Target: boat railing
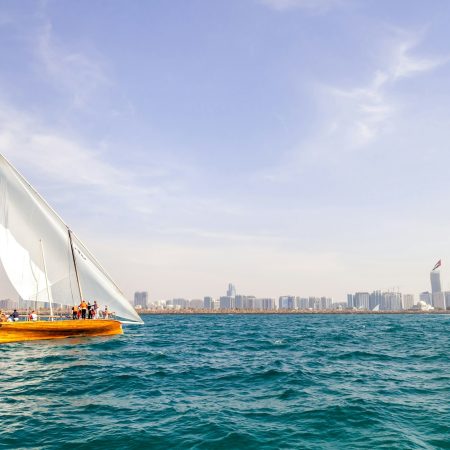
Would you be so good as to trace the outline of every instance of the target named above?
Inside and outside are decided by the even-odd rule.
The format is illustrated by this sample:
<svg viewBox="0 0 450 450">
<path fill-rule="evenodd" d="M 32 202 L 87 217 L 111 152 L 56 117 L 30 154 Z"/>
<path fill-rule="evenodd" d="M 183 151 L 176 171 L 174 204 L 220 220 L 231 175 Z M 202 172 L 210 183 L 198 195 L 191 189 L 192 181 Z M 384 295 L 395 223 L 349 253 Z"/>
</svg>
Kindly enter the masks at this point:
<svg viewBox="0 0 450 450">
<path fill-rule="evenodd" d="M 37 317 L 37 321 L 49 321 L 53 319 L 54 321 L 77 320 L 115 320 L 116 316 L 114 314 L 110 313 L 107 317 L 90 318 L 83 319 L 81 318 L 77 319 L 73 319 L 72 316 L 68 315 L 62 315 L 38 314 Z M 19 316 L 19 320 L 23 319 L 26 321 L 33 321 L 29 316 L 28 314 L 20 314 Z"/>
</svg>

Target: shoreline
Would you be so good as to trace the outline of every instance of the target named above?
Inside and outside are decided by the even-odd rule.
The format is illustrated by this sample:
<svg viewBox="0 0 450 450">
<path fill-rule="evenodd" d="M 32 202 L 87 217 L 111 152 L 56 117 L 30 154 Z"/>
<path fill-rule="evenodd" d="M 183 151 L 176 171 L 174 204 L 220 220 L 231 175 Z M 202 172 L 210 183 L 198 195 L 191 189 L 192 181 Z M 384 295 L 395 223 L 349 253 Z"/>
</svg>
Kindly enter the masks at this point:
<svg viewBox="0 0 450 450">
<path fill-rule="evenodd" d="M 176 310 L 162 310 L 156 309 L 154 310 L 139 310 L 137 311 L 139 315 L 392 315 L 407 314 L 411 315 L 450 314 L 450 310 L 435 310 L 427 311 L 415 310 L 393 311 L 371 311 L 349 310 L 294 310 L 278 311 L 266 310 L 262 311 L 248 310 L 238 310 L 234 309 L 230 310 L 206 310 L 200 309 L 196 310 L 192 309 Z"/>
</svg>

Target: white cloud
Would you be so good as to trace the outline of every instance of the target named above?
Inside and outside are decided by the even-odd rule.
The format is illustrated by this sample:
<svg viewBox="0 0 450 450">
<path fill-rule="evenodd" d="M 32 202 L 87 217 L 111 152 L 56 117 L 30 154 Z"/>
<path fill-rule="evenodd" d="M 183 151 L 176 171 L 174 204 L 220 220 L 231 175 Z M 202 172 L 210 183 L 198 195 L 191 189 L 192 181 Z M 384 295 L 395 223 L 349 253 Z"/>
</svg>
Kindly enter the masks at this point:
<svg viewBox="0 0 450 450">
<path fill-rule="evenodd" d="M 47 22 L 39 31 L 36 40 L 36 55 L 41 67 L 50 78 L 53 85 L 61 87 L 64 91 L 69 93 L 73 106 L 78 107 L 82 107 L 86 106 L 93 95 L 99 88 L 111 85 L 112 83 L 108 77 L 98 54 L 95 58 L 89 57 L 84 53 L 77 51 L 68 48 L 58 41 L 53 32 L 51 23 Z"/>
<path fill-rule="evenodd" d="M 351 148 L 360 147 L 372 142 L 382 133 L 389 121 L 399 109 L 392 97 L 391 92 L 395 85 L 405 78 L 416 76 L 433 70 L 448 62 L 448 58 L 425 58 L 412 54 L 420 42 L 419 36 L 410 36 L 405 40 L 395 43 L 390 50 L 389 63 L 383 68 L 376 70 L 368 86 L 351 89 L 325 88 L 333 97 L 338 106 L 332 134 L 339 132 L 345 136 L 346 146 Z"/>
<path fill-rule="evenodd" d="M 349 88 L 317 84 L 315 92 L 322 116 L 321 124 L 311 136 L 303 138 L 301 142 L 288 153 L 278 167 L 273 167 L 259 175 L 268 181 L 283 182 L 294 179 L 311 164 L 336 163 L 346 153 L 356 151 L 376 142 L 384 135 L 395 130 L 395 124 L 403 109 L 401 102 L 395 94 L 396 87 L 406 80 L 432 71 L 449 62 L 449 57 L 426 57 L 417 55 L 417 49 L 423 38 L 423 33 L 408 33 L 396 30 L 396 41 L 385 49 L 383 63 L 375 68 L 369 82 L 365 85 Z"/>
<path fill-rule="evenodd" d="M 441 58 L 427 58 L 410 55 L 420 42 L 417 38 L 411 38 L 411 39 L 401 42 L 394 48 L 393 55 L 393 63 L 389 70 L 388 75 L 389 79 L 393 81 L 403 78 L 409 77 L 420 74 L 422 72 L 426 72 L 431 71 L 441 66 L 449 61 L 449 57 Z"/>
<path fill-rule="evenodd" d="M 134 174 L 123 168 L 114 167 L 105 160 L 106 152 L 84 144 L 74 137 L 48 128 L 31 116 L 20 112 L 3 103 L 0 107 L 0 151 L 20 168 L 24 168 L 42 181 L 43 186 L 57 182 L 66 192 L 75 189 L 83 196 L 82 187 L 87 196 L 103 195 L 111 197 L 111 201 L 116 202 L 120 200 L 131 209 L 142 213 L 142 205 L 147 205 L 147 212 L 155 194 L 162 194 L 162 189 L 158 187 L 144 187 L 134 184 Z M 86 204 L 89 204 L 89 198 L 86 198 Z"/>
</svg>

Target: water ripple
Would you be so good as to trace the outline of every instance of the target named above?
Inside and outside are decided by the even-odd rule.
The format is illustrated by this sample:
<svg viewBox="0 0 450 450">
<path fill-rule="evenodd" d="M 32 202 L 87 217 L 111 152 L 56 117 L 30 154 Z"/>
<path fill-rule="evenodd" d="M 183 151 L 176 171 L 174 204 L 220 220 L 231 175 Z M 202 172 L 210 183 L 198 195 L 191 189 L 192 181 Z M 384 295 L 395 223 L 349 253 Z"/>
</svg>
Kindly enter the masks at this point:
<svg viewBox="0 0 450 450">
<path fill-rule="evenodd" d="M 71 449 L 139 449 L 143 448 L 244 449 L 306 448 L 313 449 L 357 448 L 416 449 L 450 448 L 450 366 L 448 352 L 450 341 L 450 322 L 447 316 L 342 316 L 235 315 L 231 316 L 147 316 L 143 327 L 127 327 L 125 336 L 12 344 L 0 346 L 0 399 L 2 407 L 0 434 L 0 448 Z"/>
</svg>

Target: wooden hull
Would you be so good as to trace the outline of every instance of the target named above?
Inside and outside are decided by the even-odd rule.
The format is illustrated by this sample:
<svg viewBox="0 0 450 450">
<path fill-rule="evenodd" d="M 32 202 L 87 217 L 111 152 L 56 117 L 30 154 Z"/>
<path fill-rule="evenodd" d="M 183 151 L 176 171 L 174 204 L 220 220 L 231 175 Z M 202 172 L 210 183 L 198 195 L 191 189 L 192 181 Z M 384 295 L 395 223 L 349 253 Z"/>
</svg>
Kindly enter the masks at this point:
<svg viewBox="0 0 450 450">
<path fill-rule="evenodd" d="M 51 321 L 23 322 L 4 322 L 0 323 L 0 344 L 3 343 L 49 339 L 59 339 L 72 337 L 93 336 L 102 336 L 123 334 L 121 323 L 115 320 L 68 320 L 49 322 Z"/>
</svg>

